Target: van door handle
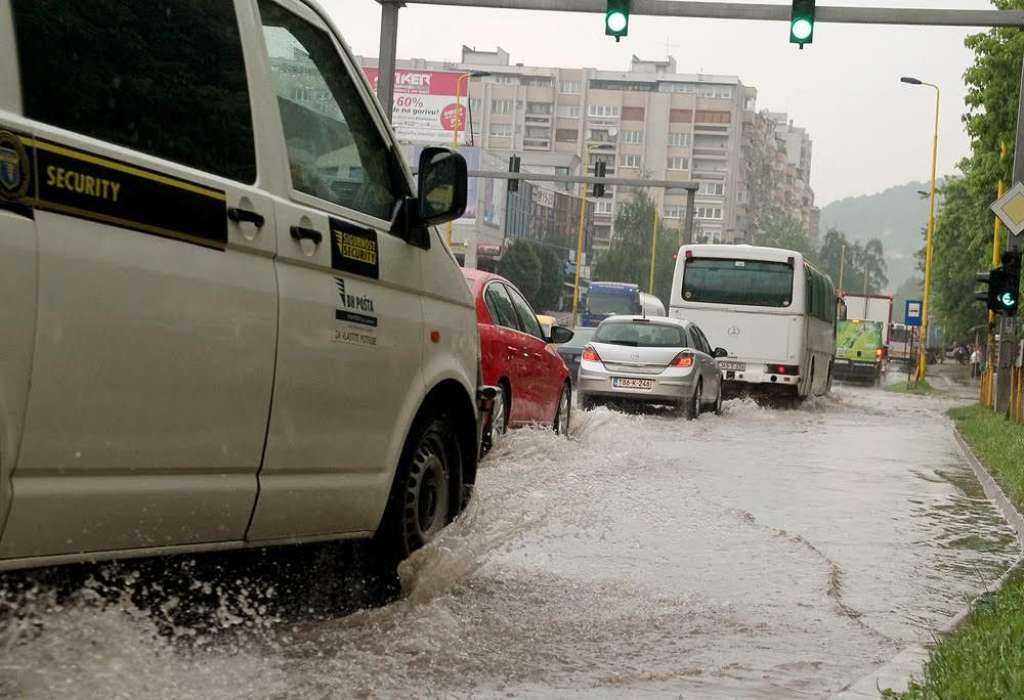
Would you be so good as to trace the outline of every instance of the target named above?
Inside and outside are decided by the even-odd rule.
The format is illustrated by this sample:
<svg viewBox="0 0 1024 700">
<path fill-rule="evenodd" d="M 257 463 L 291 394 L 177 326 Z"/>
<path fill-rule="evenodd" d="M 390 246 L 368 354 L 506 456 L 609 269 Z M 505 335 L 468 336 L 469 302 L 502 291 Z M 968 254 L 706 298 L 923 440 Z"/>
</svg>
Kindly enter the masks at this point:
<svg viewBox="0 0 1024 700">
<path fill-rule="evenodd" d="M 313 241 L 317 246 L 323 241 L 323 235 L 317 230 L 305 227 L 292 225 L 290 228 L 291 237 L 297 241 L 303 240 L 304 239 Z"/>
<path fill-rule="evenodd" d="M 258 228 L 262 228 L 265 223 L 265 217 L 257 212 L 235 207 L 228 207 L 226 211 L 229 219 L 236 223 L 248 222 L 253 224 Z"/>
</svg>

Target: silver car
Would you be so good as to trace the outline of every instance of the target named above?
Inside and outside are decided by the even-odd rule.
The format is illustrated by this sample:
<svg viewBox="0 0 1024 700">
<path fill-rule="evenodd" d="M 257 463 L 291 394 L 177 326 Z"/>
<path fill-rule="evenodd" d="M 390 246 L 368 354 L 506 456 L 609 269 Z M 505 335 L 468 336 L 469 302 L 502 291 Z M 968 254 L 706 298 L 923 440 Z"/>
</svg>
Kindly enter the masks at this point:
<svg viewBox="0 0 1024 700">
<path fill-rule="evenodd" d="M 700 328 L 688 321 L 664 317 L 613 316 L 601 322 L 591 342 L 582 351 L 577 384 L 581 405 L 586 410 L 599 403 L 612 400 L 671 405 L 689 419 L 696 419 L 705 407 L 713 406 L 716 414 L 720 414 L 722 405 L 722 376 L 714 358 L 728 355 L 723 348 L 712 349 Z"/>
</svg>

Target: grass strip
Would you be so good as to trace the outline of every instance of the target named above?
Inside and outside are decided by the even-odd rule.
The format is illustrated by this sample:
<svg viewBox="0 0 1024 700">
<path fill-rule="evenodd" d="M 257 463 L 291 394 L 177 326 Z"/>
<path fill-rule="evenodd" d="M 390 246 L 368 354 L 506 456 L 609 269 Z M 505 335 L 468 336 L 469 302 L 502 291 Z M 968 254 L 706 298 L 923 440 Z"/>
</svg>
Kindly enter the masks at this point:
<svg viewBox="0 0 1024 700">
<path fill-rule="evenodd" d="M 934 394 L 937 390 L 932 387 L 926 380 L 922 380 L 915 383 L 898 382 L 893 384 L 889 384 L 884 387 L 886 391 L 896 393 L 925 396 Z"/>
<path fill-rule="evenodd" d="M 952 698 L 959 700 L 986 700 L 994 698 L 1024 698 L 1024 571 L 1017 570 L 999 591 L 981 598 L 968 618 L 952 635 L 941 640 L 931 652 L 922 680 L 913 684 L 905 693 L 882 692 L 883 697 L 913 700 Z M 952 409 L 949 413 L 969 445 L 1018 508 L 1024 507 L 1024 426 L 1011 422 L 978 404 Z"/>
</svg>

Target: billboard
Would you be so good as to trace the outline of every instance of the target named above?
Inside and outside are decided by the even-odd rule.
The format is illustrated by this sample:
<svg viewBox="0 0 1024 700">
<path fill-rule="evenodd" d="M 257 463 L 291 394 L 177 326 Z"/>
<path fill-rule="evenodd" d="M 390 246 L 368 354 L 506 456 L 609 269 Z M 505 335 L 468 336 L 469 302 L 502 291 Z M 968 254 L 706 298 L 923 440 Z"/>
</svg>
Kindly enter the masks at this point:
<svg viewBox="0 0 1024 700">
<path fill-rule="evenodd" d="M 394 100 L 392 111 L 392 124 L 400 140 L 408 142 L 438 145 L 449 145 L 453 143 L 453 135 L 458 125 L 460 144 L 466 144 L 470 141 L 466 90 L 469 80 L 463 80 L 461 86 L 461 103 L 456 111 L 456 94 L 461 73 L 429 70 L 399 69 L 395 71 Z M 372 87 L 376 90 L 379 73 L 378 68 L 364 67 L 364 71 Z"/>
<path fill-rule="evenodd" d="M 877 321 L 845 320 L 837 322 L 836 341 L 836 358 L 865 362 L 874 362 L 876 358 L 876 351 L 883 346 L 882 335 L 883 322 Z"/>
</svg>

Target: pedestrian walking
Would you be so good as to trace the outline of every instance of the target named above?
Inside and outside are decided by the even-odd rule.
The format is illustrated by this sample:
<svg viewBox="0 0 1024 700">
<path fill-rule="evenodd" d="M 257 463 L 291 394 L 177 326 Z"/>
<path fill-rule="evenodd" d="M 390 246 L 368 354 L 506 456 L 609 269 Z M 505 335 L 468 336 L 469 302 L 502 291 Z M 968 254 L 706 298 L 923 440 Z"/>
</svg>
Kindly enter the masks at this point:
<svg viewBox="0 0 1024 700">
<path fill-rule="evenodd" d="M 976 345 L 970 355 L 971 375 L 972 379 L 980 377 L 981 355 L 978 347 Z"/>
</svg>

